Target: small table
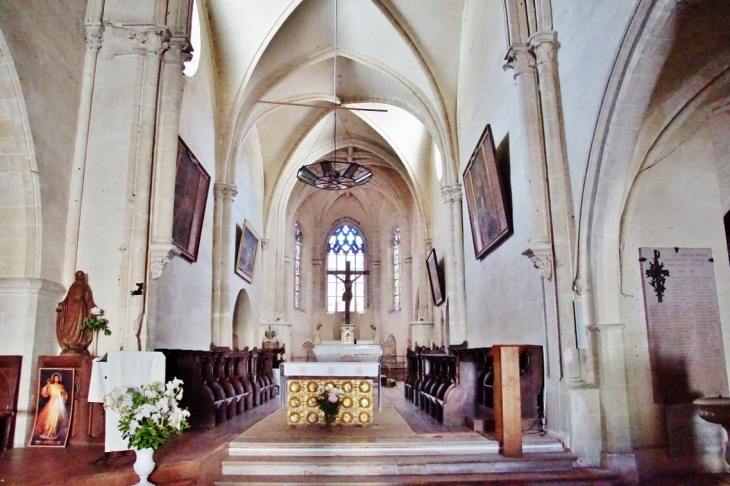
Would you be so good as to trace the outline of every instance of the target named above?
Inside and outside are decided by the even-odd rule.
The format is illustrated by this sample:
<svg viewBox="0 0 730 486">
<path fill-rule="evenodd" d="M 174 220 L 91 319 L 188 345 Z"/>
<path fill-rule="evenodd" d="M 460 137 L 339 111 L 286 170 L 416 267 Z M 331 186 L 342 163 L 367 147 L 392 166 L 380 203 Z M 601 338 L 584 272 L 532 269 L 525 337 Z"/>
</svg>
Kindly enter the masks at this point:
<svg viewBox="0 0 730 486">
<path fill-rule="evenodd" d="M 336 423 L 347 425 L 370 425 L 373 420 L 373 392 L 376 385 L 378 390 L 378 410 L 382 410 L 382 402 L 380 380 L 380 364 L 376 362 L 308 362 L 306 363 L 283 363 L 280 367 L 280 390 L 281 404 L 287 407 L 287 423 L 291 425 L 322 423 L 323 419 L 320 415 L 318 406 L 314 400 L 318 395 L 319 386 L 331 386 L 343 389 L 345 393 L 341 398 L 340 412 Z"/>
</svg>

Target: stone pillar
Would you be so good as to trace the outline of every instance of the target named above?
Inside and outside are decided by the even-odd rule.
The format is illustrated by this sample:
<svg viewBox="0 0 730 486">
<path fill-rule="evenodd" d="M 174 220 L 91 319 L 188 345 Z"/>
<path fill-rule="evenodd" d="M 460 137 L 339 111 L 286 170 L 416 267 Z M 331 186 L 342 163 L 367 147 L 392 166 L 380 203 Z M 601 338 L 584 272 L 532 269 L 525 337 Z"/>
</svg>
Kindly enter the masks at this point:
<svg viewBox="0 0 730 486">
<path fill-rule="evenodd" d="M 110 23 L 105 30 L 105 39 L 97 60 L 85 165 L 76 267 L 88 273 L 97 304 L 106 310 L 113 332 L 111 337 L 101 339 L 100 353 L 110 348 L 139 349 L 147 335 L 144 320 L 147 291 L 147 261 L 151 174 L 158 104 L 157 99 L 161 57 L 167 48 L 170 30 L 155 24 L 119 25 Z M 144 291 L 139 295 L 131 295 L 139 282 Z"/>
<path fill-rule="evenodd" d="M 230 313 L 230 285 L 231 269 L 234 268 L 233 261 L 236 250 L 234 246 L 236 237 L 233 233 L 232 210 L 232 203 L 237 193 L 236 185 L 216 181 L 214 185 L 214 224 L 212 281 L 212 299 L 211 334 L 212 344 L 219 346 L 232 346 L 232 317 Z"/>
<path fill-rule="evenodd" d="M 457 332 L 452 334 L 455 338 L 452 342 L 459 344 L 467 340 L 466 292 L 465 283 L 464 251 L 463 232 L 463 221 L 462 188 L 462 184 L 454 184 L 450 186 L 453 203 L 452 202 L 453 223 L 452 236 L 453 242 L 455 287 L 457 326 Z"/>
<path fill-rule="evenodd" d="M 424 321 L 435 320 L 431 311 L 432 307 L 432 297 L 430 291 L 430 284 L 425 261 L 432 248 L 432 241 L 429 237 L 424 240 L 424 253 L 419 260 L 420 264 L 419 293 L 418 297 L 419 303 L 416 319 L 419 321 Z"/>
<path fill-rule="evenodd" d="M 636 475 L 637 466 L 632 443 L 628 399 L 624 345 L 624 324 L 605 324 L 590 326 L 590 330 L 594 335 L 594 344 L 597 350 L 599 383 L 600 389 L 602 436 L 603 440 L 601 461 L 603 466 L 621 472 L 625 476 L 631 477 Z"/>
<path fill-rule="evenodd" d="M 513 44 L 509 49 L 506 59 L 505 69 L 513 69 L 518 91 L 518 105 L 523 131 L 524 156 L 527 164 L 529 212 L 529 229 L 528 248 L 522 253 L 529 258 L 544 278 L 552 279 L 553 258 L 550 231 L 549 204 L 543 134 L 541 120 L 538 90 L 535 68 L 535 58 L 525 45 Z"/>
<path fill-rule="evenodd" d="M 319 258 L 312 258 L 311 275 L 312 288 L 311 303 L 311 316 L 312 329 L 314 329 L 317 323 L 319 323 L 327 303 L 324 294 L 325 285 L 324 264 L 324 260 Z M 315 335 L 316 331 L 312 333 Z"/>
<path fill-rule="evenodd" d="M 87 146 L 91 113 L 91 108 L 98 53 L 102 44 L 103 28 L 100 22 L 100 11 L 95 18 L 87 16 L 86 29 L 86 50 L 84 63 L 76 134 L 69 191 L 69 203 L 66 227 L 66 243 L 63 275 L 64 283 L 68 288 L 73 282 L 76 269 L 80 220 L 87 151 Z M 94 3 L 90 1 L 89 8 Z"/>
<path fill-rule="evenodd" d="M 169 43 L 169 47 L 164 56 L 159 89 L 159 114 L 157 130 L 157 140 L 155 158 L 153 199 L 151 207 L 152 221 L 149 255 L 151 276 L 156 279 L 160 277 L 165 267 L 173 257 L 181 253 L 172 243 L 172 231 L 174 207 L 175 184 L 177 161 L 180 111 L 183 87 L 183 66 L 191 57 L 191 47 L 186 37 L 173 37 Z"/>
<path fill-rule="evenodd" d="M 454 253 L 454 242 L 453 238 L 448 237 L 444 239 L 446 244 L 444 259 L 445 280 L 447 303 L 449 311 L 449 320 L 450 324 L 449 337 L 449 342 L 459 343 L 458 334 L 456 323 L 457 319 L 455 311 L 456 307 L 456 303 L 455 291 L 456 287 L 455 278 L 455 273 L 453 269 Z M 443 227 L 446 232 L 452 231 L 453 225 L 453 212 L 451 206 L 453 203 L 453 197 L 450 190 L 450 186 L 442 186 L 441 191 L 444 202 L 443 213 Z"/>
<path fill-rule="evenodd" d="M 406 315 L 410 322 L 414 317 L 414 295 L 412 277 L 413 273 L 412 262 L 412 257 L 403 258 L 403 264 L 401 270 L 401 312 L 405 312 Z M 391 282 L 393 278 L 391 274 Z M 391 300 L 393 294 L 391 292 Z"/>
<path fill-rule="evenodd" d="M 574 309 L 573 272 L 575 229 L 573 206 L 567 161 L 563 151 L 563 143 L 554 59 L 556 40 L 555 31 L 535 33 L 530 39 L 528 44 L 536 54 L 545 139 L 552 234 L 554 253 L 555 280 L 561 352 L 562 378 L 568 382 L 582 383 L 579 353 L 577 348 Z"/>
<path fill-rule="evenodd" d="M 368 289 L 368 307 L 377 310 L 378 314 L 380 318 L 382 295 L 383 291 L 381 285 L 382 277 L 381 273 L 382 269 L 380 260 L 372 260 L 371 265 Z M 375 323 L 379 326 L 380 319 Z"/>
</svg>

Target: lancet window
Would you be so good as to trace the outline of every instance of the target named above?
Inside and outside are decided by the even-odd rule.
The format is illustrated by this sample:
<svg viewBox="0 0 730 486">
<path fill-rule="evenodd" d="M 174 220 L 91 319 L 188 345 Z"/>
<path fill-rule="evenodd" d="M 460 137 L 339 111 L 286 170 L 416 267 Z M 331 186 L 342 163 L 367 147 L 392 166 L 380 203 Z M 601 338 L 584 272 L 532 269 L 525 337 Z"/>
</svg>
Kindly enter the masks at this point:
<svg viewBox="0 0 730 486">
<path fill-rule="evenodd" d="M 294 270 L 294 309 L 300 309 L 300 298 L 301 290 L 300 286 L 301 282 L 301 230 L 297 221 L 295 224 L 295 247 Z"/>
<path fill-rule="evenodd" d="M 394 307 L 395 311 L 401 311 L 401 259 L 400 236 L 400 229 L 396 228 L 393 237 L 393 285 Z"/>
<path fill-rule="evenodd" d="M 345 271 L 346 262 L 350 261 L 350 271 L 365 271 L 365 242 L 358 230 L 346 223 L 337 228 L 330 236 L 327 242 L 327 271 Z M 344 273 L 338 276 L 327 273 L 327 313 L 345 312 L 345 304 L 342 299 L 345 288 L 344 283 L 340 278 L 345 279 Z M 352 292 L 353 296 L 350 306 L 350 312 L 364 313 L 365 307 L 365 276 L 360 276 L 352 285 Z"/>
</svg>

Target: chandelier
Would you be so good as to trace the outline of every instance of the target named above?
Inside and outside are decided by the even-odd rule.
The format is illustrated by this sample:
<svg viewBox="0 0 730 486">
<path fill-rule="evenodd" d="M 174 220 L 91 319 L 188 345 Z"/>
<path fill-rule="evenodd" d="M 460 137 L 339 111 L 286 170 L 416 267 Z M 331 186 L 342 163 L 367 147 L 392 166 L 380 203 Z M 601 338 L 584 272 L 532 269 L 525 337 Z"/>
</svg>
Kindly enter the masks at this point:
<svg viewBox="0 0 730 486">
<path fill-rule="evenodd" d="M 331 160 L 323 160 L 306 166 L 301 167 L 298 172 L 297 176 L 300 181 L 320 189 L 331 190 L 343 190 L 367 183 L 372 177 L 372 172 L 368 169 L 354 162 L 343 162 Z"/>
<path fill-rule="evenodd" d="M 333 135 L 333 148 L 331 160 L 325 159 L 299 168 L 297 175 L 298 180 L 319 189 L 332 190 L 344 190 L 367 183 L 372 177 L 372 172 L 367 168 L 351 160 L 339 161 L 334 158 L 337 150 L 336 142 L 337 126 L 337 114 L 338 108 L 349 110 L 357 110 L 357 108 L 348 108 L 340 107 L 337 97 L 337 0 L 335 0 L 335 14 L 333 72 L 333 103 L 335 107 L 332 111 L 334 124 Z M 362 111 L 386 111 L 375 109 L 362 109 Z"/>
</svg>

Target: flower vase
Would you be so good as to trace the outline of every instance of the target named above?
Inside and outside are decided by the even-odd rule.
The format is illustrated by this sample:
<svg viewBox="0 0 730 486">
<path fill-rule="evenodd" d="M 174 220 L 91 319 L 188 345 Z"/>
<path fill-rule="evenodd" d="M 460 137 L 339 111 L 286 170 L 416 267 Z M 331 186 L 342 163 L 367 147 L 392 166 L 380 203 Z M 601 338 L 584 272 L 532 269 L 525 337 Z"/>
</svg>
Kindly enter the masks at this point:
<svg viewBox="0 0 730 486">
<path fill-rule="evenodd" d="M 144 449 L 134 449 L 136 454 L 136 460 L 133 467 L 136 474 L 140 477 L 140 481 L 134 485 L 136 486 L 154 485 L 150 482 L 147 479 L 154 469 L 155 465 L 153 458 L 154 449 L 150 448 Z"/>
<path fill-rule="evenodd" d="M 98 357 L 98 344 L 99 330 L 96 330 L 94 333 L 93 349 L 93 353 L 92 356 L 97 357 Z"/>
</svg>

